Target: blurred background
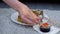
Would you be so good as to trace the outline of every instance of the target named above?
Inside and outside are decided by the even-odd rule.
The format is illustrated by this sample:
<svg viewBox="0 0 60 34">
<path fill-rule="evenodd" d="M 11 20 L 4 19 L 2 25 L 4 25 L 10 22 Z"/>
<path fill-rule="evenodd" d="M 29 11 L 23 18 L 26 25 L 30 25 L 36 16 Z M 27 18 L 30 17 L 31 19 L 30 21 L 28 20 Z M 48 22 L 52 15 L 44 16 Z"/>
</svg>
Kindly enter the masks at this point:
<svg viewBox="0 0 60 34">
<path fill-rule="evenodd" d="M 56 10 L 60 10 L 60 4 L 59 0 L 18 0 L 25 4 L 27 4 L 30 8 L 35 9 L 47 9 Z M 0 8 L 9 8 L 9 6 L 4 3 L 4 2 L 0 0 Z"/>
</svg>

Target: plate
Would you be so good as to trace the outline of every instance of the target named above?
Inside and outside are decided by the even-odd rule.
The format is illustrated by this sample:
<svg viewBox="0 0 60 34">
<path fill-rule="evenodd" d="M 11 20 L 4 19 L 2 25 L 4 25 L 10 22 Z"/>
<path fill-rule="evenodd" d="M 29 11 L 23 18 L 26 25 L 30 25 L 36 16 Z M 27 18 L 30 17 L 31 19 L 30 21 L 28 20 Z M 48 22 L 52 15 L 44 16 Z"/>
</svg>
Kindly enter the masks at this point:
<svg viewBox="0 0 60 34">
<path fill-rule="evenodd" d="M 17 23 L 23 25 L 29 25 L 18 21 L 17 20 L 19 15 L 18 12 L 16 12 L 11 15 L 11 20 L 15 23 Z M 47 20 L 46 19 L 42 21 L 47 21 L 48 21 L 49 17 L 48 16 L 48 15 L 44 13 L 44 17 L 48 18 Z"/>
<path fill-rule="evenodd" d="M 38 29 L 40 28 L 39 25 L 39 24 L 36 25 L 35 26 L 34 24 L 33 29 L 39 33 L 40 34 L 57 34 L 60 30 L 60 29 L 54 26 L 51 26 L 51 27 L 50 31 L 45 33 L 46 32 L 42 32 Z"/>
</svg>

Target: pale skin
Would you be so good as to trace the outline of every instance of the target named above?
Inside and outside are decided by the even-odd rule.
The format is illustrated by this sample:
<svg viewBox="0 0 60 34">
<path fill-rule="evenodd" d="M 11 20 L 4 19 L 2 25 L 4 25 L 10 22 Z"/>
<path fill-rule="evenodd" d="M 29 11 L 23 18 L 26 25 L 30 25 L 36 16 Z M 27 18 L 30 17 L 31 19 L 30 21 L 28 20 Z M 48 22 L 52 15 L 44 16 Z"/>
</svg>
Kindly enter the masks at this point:
<svg viewBox="0 0 60 34">
<path fill-rule="evenodd" d="M 39 24 L 40 20 L 38 16 L 36 16 L 28 6 L 22 3 L 17 0 L 3 0 L 4 2 L 14 9 L 17 10 L 17 11 L 20 15 L 24 22 L 30 24 L 28 25 L 32 25 Z"/>
</svg>

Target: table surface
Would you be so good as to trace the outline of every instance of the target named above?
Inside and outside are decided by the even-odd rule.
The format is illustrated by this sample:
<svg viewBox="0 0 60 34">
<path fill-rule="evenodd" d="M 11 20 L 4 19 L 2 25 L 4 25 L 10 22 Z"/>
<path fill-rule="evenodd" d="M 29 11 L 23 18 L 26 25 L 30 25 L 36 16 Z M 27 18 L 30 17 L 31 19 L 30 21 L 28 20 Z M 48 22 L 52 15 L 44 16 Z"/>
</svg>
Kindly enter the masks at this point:
<svg viewBox="0 0 60 34">
<path fill-rule="evenodd" d="M 9 7 L 4 7 L 7 6 L 7 5 L 4 6 L 4 4 L 2 6 L 0 5 L 1 7 L 0 7 L 0 34 L 40 34 L 34 30 L 32 27 L 25 26 L 17 24 L 15 22 L 11 21 L 10 17 L 11 17 L 12 14 L 17 11 L 14 10 L 15 10 Z M 36 4 L 27 4 L 30 8 L 33 8 L 33 9 L 43 9 L 43 8 L 38 8 L 42 6 L 45 5 L 46 7 L 49 7 L 49 8 L 44 8 L 45 11 L 44 12 L 52 19 L 56 20 L 58 24 L 60 22 L 60 8 L 59 8 L 60 7 L 59 5 L 57 6 L 54 5 L 55 6 L 55 9 L 49 4 L 46 5 L 46 4 L 42 4 L 42 5 L 39 4 L 36 5 Z M 47 6 L 47 5 L 49 5 Z M 2 6 L 3 6 L 3 7 Z M 59 7 L 58 7 L 59 6 Z M 52 10 L 53 9 L 53 10 Z M 59 34 L 59 33 L 58 33 Z"/>
</svg>

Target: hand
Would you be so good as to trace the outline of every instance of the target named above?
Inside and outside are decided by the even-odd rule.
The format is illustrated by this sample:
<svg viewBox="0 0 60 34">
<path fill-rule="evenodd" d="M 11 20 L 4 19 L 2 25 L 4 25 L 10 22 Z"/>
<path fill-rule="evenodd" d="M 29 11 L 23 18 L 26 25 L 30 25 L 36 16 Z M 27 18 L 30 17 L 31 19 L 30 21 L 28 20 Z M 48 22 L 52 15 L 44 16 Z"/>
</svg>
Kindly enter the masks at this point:
<svg viewBox="0 0 60 34">
<path fill-rule="evenodd" d="M 40 19 L 30 10 L 32 9 L 30 9 L 25 5 L 19 1 L 17 0 L 2 0 L 11 7 L 18 11 L 20 15 L 24 22 L 29 24 L 32 25 L 39 23 Z"/>
<path fill-rule="evenodd" d="M 27 7 L 27 6 L 23 4 L 19 11 L 19 13 L 21 17 L 24 22 L 30 25 L 34 25 L 39 23 L 40 22 L 40 18 L 35 15 L 32 11 L 32 10 Z"/>
</svg>

